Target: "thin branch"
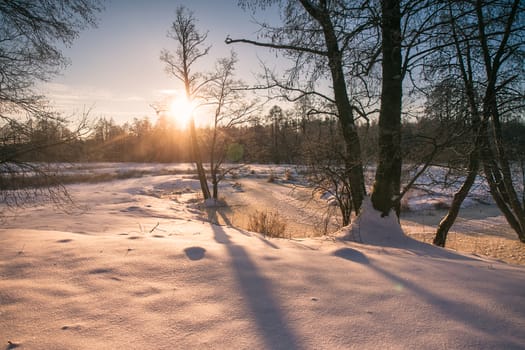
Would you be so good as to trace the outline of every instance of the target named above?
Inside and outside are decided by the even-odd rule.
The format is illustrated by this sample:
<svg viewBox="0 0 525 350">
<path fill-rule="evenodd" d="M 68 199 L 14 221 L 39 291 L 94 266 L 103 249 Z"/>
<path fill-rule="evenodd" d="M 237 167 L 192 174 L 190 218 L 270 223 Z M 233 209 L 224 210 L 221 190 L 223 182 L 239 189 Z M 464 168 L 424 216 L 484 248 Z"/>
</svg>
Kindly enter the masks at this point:
<svg viewBox="0 0 525 350">
<path fill-rule="evenodd" d="M 326 56 L 328 55 L 327 51 L 323 51 L 295 45 L 277 44 L 260 42 L 247 39 L 232 39 L 228 36 L 225 40 L 225 44 L 244 43 L 249 44 L 257 46 L 271 48 L 281 50 L 290 50 L 309 53 L 317 55 Z"/>
</svg>

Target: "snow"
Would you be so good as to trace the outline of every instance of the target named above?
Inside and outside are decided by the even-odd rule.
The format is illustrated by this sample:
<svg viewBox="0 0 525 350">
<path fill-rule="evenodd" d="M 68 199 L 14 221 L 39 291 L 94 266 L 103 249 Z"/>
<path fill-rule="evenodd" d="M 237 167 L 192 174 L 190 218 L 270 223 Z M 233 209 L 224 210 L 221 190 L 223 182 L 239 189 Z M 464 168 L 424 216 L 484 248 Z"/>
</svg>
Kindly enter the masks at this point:
<svg viewBox="0 0 525 350">
<path fill-rule="evenodd" d="M 407 209 L 417 211 L 439 208 L 448 208 L 455 193 L 459 190 L 465 179 L 465 174 L 461 173 L 457 174 L 451 173 L 449 169 L 432 165 L 427 171 L 420 176 L 410 191 L 406 194 L 404 199 Z M 469 208 L 480 203 L 493 203 L 487 182 L 482 176 L 477 176 L 475 181 L 467 197 L 462 204 L 461 208 Z M 413 176 L 417 169 L 412 169 L 408 176 Z"/>
<path fill-rule="evenodd" d="M 26 349 L 347 349 L 525 349 L 525 268 L 435 247 L 413 240 L 404 234 L 393 214 L 382 218 L 366 200 L 363 211 L 353 224 L 331 237 L 299 239 L 267 239 L 258 234 L 232 227 L 212 224 L 205 213 L 196 206 L 198 181 L 183 175 L 160 175 L 98 183 L 72 185 L 70 189 L 79 206 L 71 216 L 45 205 L 26 208 L 5 222 L 0 230 L 0 347 Z"/>
</svg>

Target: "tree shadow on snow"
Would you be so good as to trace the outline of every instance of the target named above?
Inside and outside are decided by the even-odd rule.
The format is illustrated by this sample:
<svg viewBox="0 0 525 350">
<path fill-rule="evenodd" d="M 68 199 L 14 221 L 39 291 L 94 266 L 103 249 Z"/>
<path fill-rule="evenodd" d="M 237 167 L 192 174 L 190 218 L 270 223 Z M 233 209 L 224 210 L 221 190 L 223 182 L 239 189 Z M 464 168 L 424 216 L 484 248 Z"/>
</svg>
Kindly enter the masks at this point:
<svg viewBox="0 0 525 350">
<path fill-rule="evenodd" d="M 217 243 L 224 244 L 231 258 L 233 271 L 244 300 L 250 312 L 250 316 L 255 322 L 260 335 L 267 348 L 272 349 L 288 349 L 292 350 L 301 348 L 296 336 L 289 327 L 278 302 L 273 296 L 271 282 L 263 276 L 256 265 L 243 247 L 235 244 L 230 240 L 230 236 L 225 232 L 222 226 L 216 225 L 211 225 L 214 233 L 214 238 Z"/>
<path fill-rule="evenodd" d="M 395 230 L 384 230 L 384 232 L 368 232 L 365 228 L 361 231 L 356 232 L 352 231 L 343 237 L 342 236 L 342 241 L 349 241 L 370 246 L 392 248 L 403 250 L 418 256 L 424 256 L 432 258 L 452 260 L 477 261 L 477 258 L 462 254 L 461 253 L 420 241 L 408 236 L 402 231 L 396 232 Z M 391 235 L 390 231 L 395 231 Z"/>
<path fill-rule="evenodd" d="M 487 332 L 489 325 L 500 325 L 501 329 L 511 330 L 506 333 L 520 335 L 520 326 L 500 315 L 488 313 L 481 310 L 476 304 L 453 300 L 446 295 L 441 295 L 438 291 L 434 291 L 424 287 L 417 279 L 411 280 L 399 276 L 397 272 L 388 266 L 380 266 L 369 259 L 361 252 L 355 249 L 349 248 L 342 248 L 333 252 L 332 255 L 350 261 L 366 265 L 373 271 L 379 274 L 390 281 L 395 285 L 412 293 L 416 298 L 429 305 L 450 318 L 483 332 Z M 521 349 L 519 337 L 498 337 L 486 348 L 511 349 Z M 520 307 L 514 311 L 525 316 L 524 309 Z M 513 291 L 520 288 L 512 286 Z M 512 283 L 505 281 L 506 285 Z"/>
</svg>

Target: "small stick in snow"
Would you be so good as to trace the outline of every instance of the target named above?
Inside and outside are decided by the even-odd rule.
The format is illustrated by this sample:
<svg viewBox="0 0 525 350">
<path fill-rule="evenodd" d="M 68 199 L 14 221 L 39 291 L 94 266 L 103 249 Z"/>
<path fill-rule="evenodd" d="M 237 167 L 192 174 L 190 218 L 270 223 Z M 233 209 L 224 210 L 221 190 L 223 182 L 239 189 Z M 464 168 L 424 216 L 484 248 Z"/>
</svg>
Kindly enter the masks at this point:
<svg viewBox="0 0 525 350">
<path fill-rule="evenodd" d="M 156 222 L 158 223 L 149 231 L 150 234 L 159 226 L 160 222 Z"/>
</svg>

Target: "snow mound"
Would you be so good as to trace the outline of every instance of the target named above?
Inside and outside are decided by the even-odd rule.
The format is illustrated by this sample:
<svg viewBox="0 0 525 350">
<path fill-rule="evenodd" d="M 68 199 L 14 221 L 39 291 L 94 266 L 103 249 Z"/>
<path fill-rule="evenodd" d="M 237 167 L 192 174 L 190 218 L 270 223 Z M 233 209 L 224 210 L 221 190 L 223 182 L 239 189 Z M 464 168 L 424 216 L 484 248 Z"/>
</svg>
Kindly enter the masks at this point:
<svg viewBox="0 0 525 350">
<path fill-rule="evenodd" d="M 369 197 L 366 197 L 363 202 L 360 213 L 352 224 L 341 229 L 340 232 L 344 239 L 366 244 L 386 246 L 395 246 L 406 245 L 412 239 L 405 235 L 402 229 L 395 213 L 391 212 L 388 216 L 382 216 L 382 213 L 374 209 Z"/>
<path fill-rule="evenodd" d="M 343 228 L 336 233 L 336 237 L 341 237 L 342 240 L 351 241 L 363 244 L 363 248 L 370 246 L 389 248 L 395 248 L 400 255 L 413 255 L 452 260 L 483 260 L 482 258 L 458 252 L 419 241 L 406 235 L 401 227 L 397 217 L 392 210 L 388 216 L 382 216 L 382 213 L 374 209 L 370 199 L 367 197 L 363 202 L 360 214 L 356 218 L 353 223 Z"/>
</svg>

